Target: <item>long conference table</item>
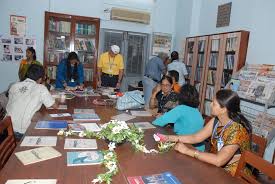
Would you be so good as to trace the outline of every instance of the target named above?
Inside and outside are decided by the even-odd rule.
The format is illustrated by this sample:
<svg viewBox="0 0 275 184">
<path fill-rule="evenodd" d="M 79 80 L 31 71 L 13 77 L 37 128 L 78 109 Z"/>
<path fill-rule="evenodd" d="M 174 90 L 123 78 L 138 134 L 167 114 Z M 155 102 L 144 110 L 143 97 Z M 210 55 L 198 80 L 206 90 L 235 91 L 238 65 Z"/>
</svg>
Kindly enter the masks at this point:
<svg viewBox="0 0 275 184">
<path fill-rule="evenodd" d="M 147 154 L 140 152 L 136 152 L 128 142 L 118 147 L 115 150 L 117 154 L 119 170 L 118 174 L 113 177 L 112 183 L 117 184 L 127 184 L 127 176 L 139 176 L 156 174 L 168 171 L 174 175 L 184 184 L 208 184 L 219 183 L 228 184 L 239 183 L 239 180 L 226 173 L 223 169 L 200 161 L 172 150 L 166 153 L 158 154 Z M 66 160 L 66 152 L 70 150 L 64 150 L 64 145 L 65 137 L 58 136 L 57 144 L 54 148 L 60 152 L 63 156 L 45 161 L 24 166 L 17 158 L 14 153 L 20 151 L 31 149 L 32 147 L 21 147 L 20 142 L 4 167 L 0 172 L 0 184 L 4 184 L 9 179 L 57 179 L 57 184 L 90 184 L 97 174 L 105 172 L 104 165 L 77 166 L 68 168 Z M 66 112 L 73 113 L 74 108 L 93 108 L 101 119 L 99 124 L 108 122 L 112 116 L 123 113 L 110 106 L 99 106 L 92 103 L 93 99 L 101 97 L 75 97 L 74 99 L 66 100 L 65 104 L 68 106 L 68 110 L 50 110 L 43 108 L 38 112 L 34 116 L 31 124 L 27 130 L 25 135 L 30 136 L 56 136 L 58 131 L 54 130 L 38 129 L 34 128 L 38 120 L 51 120 L 64 119 L 71 120 L 71 117 L 65 118 L 51 118 L 48 114 L 55 113 L 61 113 Z M 157 145 L 152 135 L 157 132 L 166 133 L 171 131 L 171 129 L 157 127 L 159 128 L 153 129 L 145 130 L 145 143 L 149 149 L 156 149 Z M 97 140 L 98 150 L 104 150 L 108 149 L 107 143 L 102 140 Z M 154 117 L 138 117 L 128 122 L 152 121 Z"/>
</svg>

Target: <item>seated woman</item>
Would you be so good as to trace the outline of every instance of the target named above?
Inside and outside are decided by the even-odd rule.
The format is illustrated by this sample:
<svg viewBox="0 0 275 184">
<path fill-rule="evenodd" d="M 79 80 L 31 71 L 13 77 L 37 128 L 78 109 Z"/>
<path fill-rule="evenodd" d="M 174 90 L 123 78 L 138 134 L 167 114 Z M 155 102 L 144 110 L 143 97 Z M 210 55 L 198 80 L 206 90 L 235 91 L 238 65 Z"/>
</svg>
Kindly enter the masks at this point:
<svg viewBox="0 0 275 184">
<path fill-rule="evenodd" d="M 173 82 L 173 86 L 172 88 L 174 92 L 179 93 L 180 93 L 181 87 L 178 82 L 179 80 L 179 73 L 175 70 L 170 70 L 172 71 L 168 71 L 168 75 L 172 77 Z"/>
<path fill-rule="evenodd" d="M 170 111 L 161 116 L 154 121 L 153 122 L 154 125 L 163 126 L 167 125 L 169 123 L 173 123 L 174 125 L 174 132 L 179 135 L 182 135 L 193 134 L 199 131 L 203 128 L 204 122 L 204 121 L 201 114 L 198 109 L 199 103 L 199 95 L 195 87 L 194 87 L 189 84 L 185 84 L 181 89 L 179 96 L 179 105 Z M 203 143 L 198 144 L 194 145 L 198 150 L 203 151 L 205 150 L 205 147 Z"/>
<path fill-rule="evenodd" d="M 57 68 L 56 87 L 56 88 L 67 89 L 71 87 L 80 88 L 78 89 L 83 89 L 84 85 L 83 65 L 80 62 L 78 56 L 75 52 L 70 52 L 67 59 L 62 59 Z"/>
<path fill-rule="evenodd" d="M 250 150 L 251 144 L 251 126 L 248 120 L 241 114 L 240 107 L 240 99 L 237 94 L 237 93 L 230 90 L 221 90 L 216 93 L 216 96 L 211 104 L 213 118 L 210 121 L 202 130 L 197 133 L 190 135 L 177 136 L 171 135 L 164 136 L 163 139 L 166 141 L 178 142 L 175 147 L 175 151 L 176 150 L 183 154 L 191 156 L 197 159 L 217 166 L 222 167 L 234 177 L 237 167 L 241 153 L 247 150 Z M 211 139 L 211 149 L 210 153 L 201 152 L 189 148 L 183 143 L 192 144 L 199 143 L 210 137 Z M 247 168 L 246 172 L 251 173 Z"/>
<path fill-rule="evenodd" d="M 36 60 L 36 52 L 34 48 L 32 47 L 28 47 L 26 50 L 26 59 L 23 59 L 20 64 L 18 74 L 20 82 L 21 81 L 25 80 L 27 71 L 28 69 L 31 64 L 36 64 L 42 66 L 40 62 Z"/>
<path fill-rule="evenodd" d="M 158 85 L 154 88 L 150 99 L 150 103 L 149 105 L 150 109 L 158 108 L 158 114 L 162 114 L 169 111 L 178 105 L 178 96 L 172 89 L 173 82 L 171 77 L 169 76 L 163 76 L 163 77 Z"/>
</svg>

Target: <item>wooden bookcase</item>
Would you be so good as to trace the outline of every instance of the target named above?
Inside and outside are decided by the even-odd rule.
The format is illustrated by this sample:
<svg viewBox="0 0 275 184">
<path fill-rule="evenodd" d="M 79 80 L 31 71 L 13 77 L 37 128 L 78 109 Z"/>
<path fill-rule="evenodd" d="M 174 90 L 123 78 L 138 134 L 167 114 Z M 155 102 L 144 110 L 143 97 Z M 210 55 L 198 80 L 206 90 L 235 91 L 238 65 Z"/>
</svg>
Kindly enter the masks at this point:
<svg viewBox="0 0 275 184">
<path fill-rule="evenodd" d="M 244 66 L 246 58 L 249 36 L 249 32 L 245 31 L 237 31 L 235 32 L 229 32 L 217 34 L 200 36 L 194 37 L 189 37 L 186 39 L 185 52 L 185 56 L 184 60 L 189 73 L 189 78 L 188 82 L 196 87 L 200 95 L 200 110 L 203 115 L 210 116 L 210 105 L 213 99 L 216 92 L 224 87 L 230 80 L 232 75 Z"/>
<path fill-rule="evenodd" d="M 95 89 L 96 85 L 96 78 L 97 66 L 96 68 L 98 49 L 100 20 L 97 18 L 78 16 L 56 13 L 49 12 L 45 12 L 45 19 L 44 42 L 44 65 L 47 75 L 53 82 L 56 78 L 56 70 L 57 66 L 62 59 L 67 57 L 68 53 L 74 51 L 78 54 L 80 61 L 83 65 L 84 69 L 84 77 L 86 85 L 92 85 Z"/>
</svg>

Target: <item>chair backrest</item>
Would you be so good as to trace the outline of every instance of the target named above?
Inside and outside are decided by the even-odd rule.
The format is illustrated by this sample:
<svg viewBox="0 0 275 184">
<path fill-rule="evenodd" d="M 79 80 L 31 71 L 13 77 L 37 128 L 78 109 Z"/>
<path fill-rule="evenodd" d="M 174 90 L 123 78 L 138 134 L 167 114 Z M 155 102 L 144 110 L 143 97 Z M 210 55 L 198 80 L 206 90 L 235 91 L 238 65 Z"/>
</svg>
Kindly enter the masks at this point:
<svg viewBox="0 0 275 184">
<path fill-rule="evenodd" d="M 258 136 L 254 134 L 252 134 L 252 151 L 256 154 L 261 157 L 263 157 L 266 147 L 267 141 L 265 138 Z"/>
<path fill-rule="evenodd" d="M 5 164 L 14 150 L 16 146 L 16 141 L 13 130 L 12 124 L 11 117 L 7 116 L 2 120 L 0 122 L 0 133 L 3 137 L 3 138 L 0 144 L 0 169 L 2 169 Z"/>
<path fill-rule="evenodd" d="M 249 176 L 246 173 L 245 175 L 244 168 L 246 167 L 246 163 L 247 164 L 260 171 L 264 174 L 269 177 L 273 180 L 275 179 L 275 165 L 272 164 L 255 154 L 251 152 L 247 151 L 246 151 L 242 153 L 238 166 L 236 172 L 235 177 L 237 177 L 243 181 L 243 183 L 260 184 L 255 178 L 253 175 Z"/>
</svg>

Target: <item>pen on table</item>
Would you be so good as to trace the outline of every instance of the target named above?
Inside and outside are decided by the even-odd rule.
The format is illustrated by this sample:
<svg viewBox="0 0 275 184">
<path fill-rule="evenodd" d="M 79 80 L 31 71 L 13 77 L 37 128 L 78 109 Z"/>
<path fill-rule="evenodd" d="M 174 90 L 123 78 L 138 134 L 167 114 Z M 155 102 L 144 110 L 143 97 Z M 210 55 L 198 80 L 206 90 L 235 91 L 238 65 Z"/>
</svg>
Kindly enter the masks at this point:
<svg viewBox="0 0 275 184">
<path fill-rule="evenodd" d="M 36 146 L 37 145 L 41 142 L 41 138 L 39 136 L 36 142 Z"/>
</svg>

